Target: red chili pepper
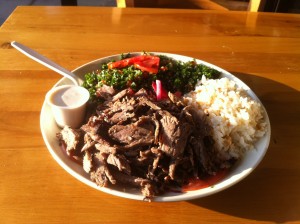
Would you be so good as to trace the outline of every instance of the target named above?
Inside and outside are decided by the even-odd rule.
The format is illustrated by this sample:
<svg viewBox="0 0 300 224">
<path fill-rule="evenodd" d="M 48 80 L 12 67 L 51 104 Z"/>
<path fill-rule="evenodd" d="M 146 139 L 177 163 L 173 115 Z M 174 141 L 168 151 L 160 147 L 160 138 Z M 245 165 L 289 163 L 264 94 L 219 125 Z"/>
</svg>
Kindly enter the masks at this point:
<svg viewBox="0 0 300 224">
<path fill-rule="evenodd" d="M 108 66 L 109 69 L 118 68 L 124 68 L 128 66 L 132 65 L 136 68 L 140 69 L 140 70 L 148 72 L 154 74 L 156 74 L 158 71 L 160 59 L 158 56 L 144 55 L 139 55 L 141 56 L 137 56 L 129 58 L 128 58 L 118 61 L 109 63 Z"/>
</svg>

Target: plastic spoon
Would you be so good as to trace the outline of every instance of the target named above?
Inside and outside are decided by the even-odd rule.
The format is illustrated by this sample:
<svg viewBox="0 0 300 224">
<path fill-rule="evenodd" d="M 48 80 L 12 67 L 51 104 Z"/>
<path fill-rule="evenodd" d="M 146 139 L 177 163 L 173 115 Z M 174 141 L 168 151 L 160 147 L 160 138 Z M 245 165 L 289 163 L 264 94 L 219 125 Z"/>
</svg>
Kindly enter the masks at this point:
<svg viewBox="0 0 300 224">
<path fill-rule="evenodd" d="M 15 41 L 12 41 L 11 44 L 13 47 L 25 55 L 36 61 L 45 66 L 58 73 L 71 80 L 75 85 L 79 85 L 78 78 L 71 72 L 64 68 L 47 58 L 31 49 Z"/>
</svg>

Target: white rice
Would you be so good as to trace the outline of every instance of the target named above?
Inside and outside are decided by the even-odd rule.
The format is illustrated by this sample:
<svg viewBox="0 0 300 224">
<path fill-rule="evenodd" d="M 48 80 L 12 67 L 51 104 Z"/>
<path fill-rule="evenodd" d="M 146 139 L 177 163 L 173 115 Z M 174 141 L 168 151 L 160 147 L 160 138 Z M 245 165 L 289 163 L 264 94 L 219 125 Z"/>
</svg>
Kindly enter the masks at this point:
<svg viewBox="0 0 300 224">
<path fill-rule="evenodd" d="M 230 157 L 238 158 L 242 156 L 246 150 L 250 150 L 254 148 L 254 143 L 266 133 L 266 123 L 264 122 L 262 106 L 257 102 L 248 96 L 245 90 L 238 88 L 235 82 L 227 78 L 215 79 L 207 79 L 203 76 L 201 81 L 198 82 L 194 91 L 192 91 L 184 96 L 188 103 L 196 106 L 204 111 L 208 115 L 207 117 L 213 128 L 213 137 L 221 157 L 229 159 Z"/>
</svg>

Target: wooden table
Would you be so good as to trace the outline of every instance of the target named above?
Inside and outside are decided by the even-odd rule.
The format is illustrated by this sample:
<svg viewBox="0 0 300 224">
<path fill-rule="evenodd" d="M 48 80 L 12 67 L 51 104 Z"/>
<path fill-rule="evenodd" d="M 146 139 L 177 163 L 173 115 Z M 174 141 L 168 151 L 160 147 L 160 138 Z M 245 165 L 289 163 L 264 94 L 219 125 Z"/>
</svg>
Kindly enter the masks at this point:
<svg viewBox="0 0 300 224">
<path fill-rule="evenodd" d="M 90 7 L 18 7 L 0 28 L 0 164 L 0 224 L 23 223 L 223 223 L 300 223 L 300 91 L 300 15 L 259 13 L 185 10 L 149 9 L 130 8 L 126 9 Z M 132 51 L 157 51 L 181 54 L 201 59 L 210 62 L 230 71 L 249 85 L 261 99 L 267 110 L 271 119 L 272 133 L 271 142 L 266 156 L 254 172 L 240 183 L 220 193 L 196 200 L 170 203 L 149 203 L 120 198 L 93 189 L 75 179 L 59 166 L 49 153 L 43 141 L 39 126 L 39 116 L 45 94 L 61 77 L 10 47 L 13 40 L 23 43 L 71 70 L 85 63 L 103 56 Z"/>
</svg>

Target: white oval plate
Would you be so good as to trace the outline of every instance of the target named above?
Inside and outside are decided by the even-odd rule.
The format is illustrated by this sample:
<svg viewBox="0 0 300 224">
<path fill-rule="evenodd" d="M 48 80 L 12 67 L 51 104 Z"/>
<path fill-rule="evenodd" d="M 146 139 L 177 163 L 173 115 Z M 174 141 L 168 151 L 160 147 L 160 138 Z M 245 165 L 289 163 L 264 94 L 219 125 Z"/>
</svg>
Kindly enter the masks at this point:
<svg viewBox="0 0 300 224">
<path fill-rule="evenodd" d="M 257 166 L 263 158 L 268 148 L 270 140 L 271 132 L 269 117 L 264 107 L 263 106 L 265 120 L 267 124 L 267 132 L 255 145 L 255 150 L 247 151 L 242 160 L 237 163 L 223 180 L 212 187 L 181 193 L 174 192 L 170 192 L 160 196 L 155 197 L 153 201 L 178 201 L 195 199 L 213 194 L 225 189 L 239 182 L 251 173 Z M 56 161 L 69 173 L 77 179 L 93 188 L 116 196 L 143 201 L 144 197 L 138 189 L 126 190 L 126 192 L 122 189 L 101 187 L 97 186 L 94 182 L 90 180 L 89 175 L 83 170 L 82 166 L 73 161 L 63 152 L 58 143 L 56 136 L 60 129 L 55 122 L 50 107 L 44 101 L 40 116 L 40 126 L 43 138 L 49 151 Z M 90 62 L 78 68 L 73 71 L 76 75 L 82 78 L 87 73 L 99 69 L 101 64 L 106 63 L 112 60 L 119 60 L 121 55 L 113 55 Z M 252 90 L 244 83 L 239 79 L 230 73 L 216 66 L 201 60 L 196 60 L 197 63 L 202 64 L 220 71 L 222 77 L 226 77 L 236 82 L 238 86 L 239 86 L 246 90 L 250 97 L 261 103 L 261 102 Z M 186 62 L 194 59 L 192 58 L 180 55 L 154 52 L 151 54 L 163 55 Z M 68 79 L 63 78 L 54 85 L 58 86 L 66 84 L 73 84 Z M 131 53 L 137 55 L 141 53 Z"/>
</svg>

